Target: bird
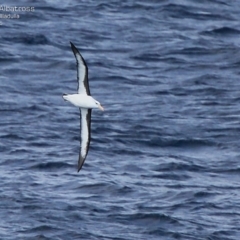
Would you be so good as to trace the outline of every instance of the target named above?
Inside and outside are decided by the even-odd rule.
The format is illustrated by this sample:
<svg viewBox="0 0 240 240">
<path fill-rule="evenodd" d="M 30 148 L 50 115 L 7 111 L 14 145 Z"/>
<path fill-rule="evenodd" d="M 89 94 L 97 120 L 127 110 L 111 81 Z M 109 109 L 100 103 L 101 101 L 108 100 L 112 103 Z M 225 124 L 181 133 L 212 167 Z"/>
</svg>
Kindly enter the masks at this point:
<svg viewBox="0 0 240 240">
<path fill-rule="evenodd" d="M 100 102 L 96 100 L 91 96 L 89 87 L 88 76 L 88 67 L 84 59 L 77 48 L 76 48 L 72 42 L 70 42 L 71 48 L 76 60 L 77 70 L 77 80 L 78 82 L 77 93 L 73 94 L 63 94 L 63 99 L 69 102 L 80 109 L 81 135 L 81 144 L 79 153 L 78 164 L 78 172 L 80 171 L 84 163 L 88 153 L 90 144 L 91 136 L 91 117 L 92 109 L 99 109 L 105 111 Z"/>
</svg>

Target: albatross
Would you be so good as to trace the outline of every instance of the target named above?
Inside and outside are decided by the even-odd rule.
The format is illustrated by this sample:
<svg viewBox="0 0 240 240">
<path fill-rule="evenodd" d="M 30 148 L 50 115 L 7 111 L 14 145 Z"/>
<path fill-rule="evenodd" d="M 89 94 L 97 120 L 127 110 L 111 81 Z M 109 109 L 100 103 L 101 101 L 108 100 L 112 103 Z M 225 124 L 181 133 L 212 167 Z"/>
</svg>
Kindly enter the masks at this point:
<svg viewBox="0 0 240 240">
<path fill-rule="evenodd" d="M 77 76 L 78 86 L 76 94 L 63 94 L 63 99 L 71 103 L 80 109 L 81 127 L 81 145 L 79 154 L 78 165 L 78 172 L 80 171 L 83 165 L 85 160 L 88 153 L 90 143 L 91 133 L 91 110 L 97 108 L 103 111 L 105 110 L 100 103 L 91 96 L 89 87 L 88 78 L 88 68 L 86 62 L 72 42 L 70 42 L 73 53 L 76 59 L 77 67 Z"/>
</svg>

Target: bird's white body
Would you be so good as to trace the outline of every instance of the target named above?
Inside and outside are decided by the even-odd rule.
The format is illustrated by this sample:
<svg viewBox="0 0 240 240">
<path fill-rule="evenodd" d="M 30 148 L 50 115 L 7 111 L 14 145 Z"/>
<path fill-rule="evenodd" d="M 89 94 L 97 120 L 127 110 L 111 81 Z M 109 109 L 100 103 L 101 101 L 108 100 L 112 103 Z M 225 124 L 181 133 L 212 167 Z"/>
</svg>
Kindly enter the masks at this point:
<svg viewBox="0 0 240 240">
<path fill-rule="evenodd" d="M 97 101 L 92 97 L 88 95 L 84 94 L 68 94 L 63 96 L 63 98 L 67 101 L 71 103 L 75 106 L 81 108 L 91 109 L 95 108 L 99 108 L 98 101 Z"/>
</svg>

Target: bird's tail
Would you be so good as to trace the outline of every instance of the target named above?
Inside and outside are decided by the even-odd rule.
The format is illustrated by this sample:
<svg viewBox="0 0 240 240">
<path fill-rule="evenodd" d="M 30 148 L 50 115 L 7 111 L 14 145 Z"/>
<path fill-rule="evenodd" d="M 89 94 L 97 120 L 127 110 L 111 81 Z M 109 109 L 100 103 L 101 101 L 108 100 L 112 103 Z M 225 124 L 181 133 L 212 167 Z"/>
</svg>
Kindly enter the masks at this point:
<svg viewBox="0 0 240 240">
<path fill-rule="evenodd" d="M 68 99 L 68 95 L 67 94 L 63 94 L 63 96 L 62 96 L 65 101 L 69 100 Z"/>
</svg>

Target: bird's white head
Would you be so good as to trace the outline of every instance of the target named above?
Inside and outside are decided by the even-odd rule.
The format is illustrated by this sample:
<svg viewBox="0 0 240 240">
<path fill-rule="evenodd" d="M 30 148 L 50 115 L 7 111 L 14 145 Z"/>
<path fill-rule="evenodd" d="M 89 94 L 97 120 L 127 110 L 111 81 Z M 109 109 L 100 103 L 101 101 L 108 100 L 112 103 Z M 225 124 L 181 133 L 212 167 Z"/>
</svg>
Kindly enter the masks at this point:
<svg viewBox="0 0 240 240">
<path fill-rule="evenodd" d="M 104 109 L 100 103 L 101 102 L 95 101 L 96 107 L 103 111 L 104 111 Z"/>
</svg>

